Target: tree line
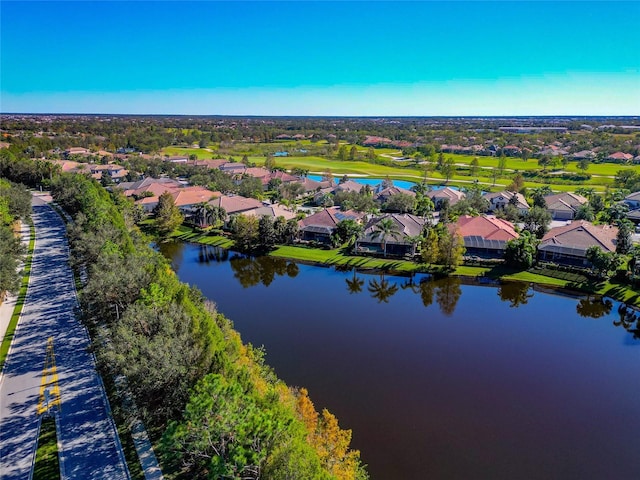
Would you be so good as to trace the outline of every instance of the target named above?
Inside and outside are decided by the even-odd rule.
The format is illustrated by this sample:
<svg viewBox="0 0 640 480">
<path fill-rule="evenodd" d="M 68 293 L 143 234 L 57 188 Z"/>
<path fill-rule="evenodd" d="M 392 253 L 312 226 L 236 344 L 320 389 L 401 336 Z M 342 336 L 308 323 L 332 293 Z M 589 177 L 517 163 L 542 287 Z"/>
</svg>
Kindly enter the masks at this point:
<svg viewBox="0 0 640 480">
<path fill-rule="evenodd" d="M 135 210 L 132 201 L 117 193 L 110 194 L 96 182 L 81 175 L 63 174 L 53 177 L 51 189 L 54 200 L 75 219 L 68 229 L 72 267 L 86 270 L 86 283 L 80 293 L 83 320 L 94 334 L 93 345 L 103 375 L 126 375 L 131 392 L 149 429 L 159 441 L 158 453 L 168 478 L 261 478 L 360 479 L 368 477 L 357 451 L 349 449 L 351 431 L 340 429 L 336 418 L 327 411 L 316 412 L 304 390 L 287 387 L 265 363 L 263 351 L 243 342 L 228 320 L 196 289 L 180 282 L 166 260 L 149 246 L 149 240 L 135 226 Z"/>
</svg>

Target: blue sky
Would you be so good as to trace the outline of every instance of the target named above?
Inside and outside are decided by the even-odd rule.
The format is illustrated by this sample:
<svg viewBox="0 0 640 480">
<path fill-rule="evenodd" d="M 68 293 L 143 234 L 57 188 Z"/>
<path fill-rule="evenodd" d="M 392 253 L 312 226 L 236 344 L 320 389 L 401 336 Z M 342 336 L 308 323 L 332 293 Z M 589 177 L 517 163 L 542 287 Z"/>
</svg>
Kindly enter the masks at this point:
<svg viewBox="0 0 640 480">
<path fill-rule="evenodd" d="M 2 0 L 0 7 L 0 112 L 153 113 L 264 115 L 640 115 L 640 2 L 458 2 L 205 2 L 14 2 Z"/>
</svg>

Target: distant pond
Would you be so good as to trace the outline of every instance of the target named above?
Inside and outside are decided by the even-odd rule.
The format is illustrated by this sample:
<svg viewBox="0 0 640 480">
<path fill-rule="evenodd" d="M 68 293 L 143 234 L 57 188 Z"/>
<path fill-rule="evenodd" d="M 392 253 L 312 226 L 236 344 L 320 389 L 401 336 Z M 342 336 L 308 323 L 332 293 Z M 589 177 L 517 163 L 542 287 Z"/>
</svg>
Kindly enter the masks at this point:
<svg viewBox="0 0 640 480">
<path fill-rule="evenodd" d="M 307 387 L 317 409 L 327 408 L 338 416 L 342 427 L 353 429 L 352 447 L 359 449 L 373 479 L 640 479 L 640 331 L 635 313 L 619 311 L 619 303 L 588 298 L 573 298 L 538 291 L 517 283 L 495 286 L 467 285 L 455 278 L 433 281 L 420 274 L 410 278 L 367 274 L 306 265 L 269 257 L 249 258 L 213 247 L 179 243 L 162 245 L 161 250 L 171 260 L 181 280 L 199 287 L 234 323 L 245 341 L 266 347 L 267 361 L 287 384 Z"/>
</svg>

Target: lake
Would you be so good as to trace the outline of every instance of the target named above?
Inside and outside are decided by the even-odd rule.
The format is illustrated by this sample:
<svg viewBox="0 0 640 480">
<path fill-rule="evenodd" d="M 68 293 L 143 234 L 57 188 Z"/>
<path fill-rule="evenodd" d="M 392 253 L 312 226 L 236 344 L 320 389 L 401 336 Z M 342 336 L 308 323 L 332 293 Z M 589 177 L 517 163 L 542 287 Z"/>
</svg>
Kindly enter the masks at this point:
<svg viewBox="0 0 640 480">
<path fill-rule="evenodd" d="M 247 258 L 213 247 L 175 243 L 161 246 L 181 279 L 200 288 L 236 326 L 245 341 L 266 347 L 267 361 L 287 384 L 307 387 L 318 411 L 325 407 L 336 414 L 343 428 L 353 429 L 352 447 L 359 449 L 373 479 L 640 479 L 638 444 L 640 437 L 640 331 L 634 315 L 620 315 L 617 302 L 563 296 L 531 290 L 528 285 L 515 283 L 498 286 L 465 285 L 458 279 L 432 281 L 421 275 L 409 278 L 346 272 L 267 257 Z"/>
</svg>

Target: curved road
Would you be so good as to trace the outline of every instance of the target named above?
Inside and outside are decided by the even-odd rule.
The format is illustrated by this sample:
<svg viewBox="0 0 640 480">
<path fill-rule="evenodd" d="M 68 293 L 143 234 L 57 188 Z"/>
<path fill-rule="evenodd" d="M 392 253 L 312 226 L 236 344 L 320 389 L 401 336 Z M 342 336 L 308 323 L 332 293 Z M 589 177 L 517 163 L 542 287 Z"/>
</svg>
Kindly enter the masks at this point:
<svg viewBox="0 0 640 480">
<path fill-rule="evenodd" d="M 19 324 L 0 379 L 0 480 L 23 480 L 29 477 L 37 440 L 38 416 L 36 411 L 47 347 L 47 338 L 53 337 L 61 400 L 58 416 L 58 440 L 63 479 L 129 479 L 129 474 L 122 452 L 103 387 L 92 356 L 87 350 L 89 343 L 86 331 L 75 317 L 76 299 L 72 273 L 68 264 L 68 251 L 65 226 L 56 213 L 38 198 L 34 198 L 32 217 L 36 228 L 36 239 L 29 288 Z"/>
</svg>

